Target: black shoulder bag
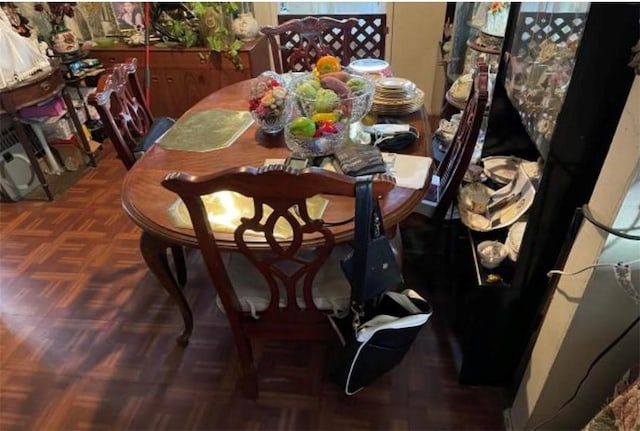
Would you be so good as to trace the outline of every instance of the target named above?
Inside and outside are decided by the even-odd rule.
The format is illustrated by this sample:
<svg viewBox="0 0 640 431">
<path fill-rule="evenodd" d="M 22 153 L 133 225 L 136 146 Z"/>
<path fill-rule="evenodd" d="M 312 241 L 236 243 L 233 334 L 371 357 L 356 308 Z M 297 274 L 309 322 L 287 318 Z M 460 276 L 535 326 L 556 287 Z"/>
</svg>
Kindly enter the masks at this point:
<svg viewBox="0 0 640 431">
<path fill-rule="evenodd" d="M 351 314 L 344 319 L 330 318 L 344 347 L 340 353 L 331 373 L 331 379 L 341 387 L 347 395 L 352 395 L 397 365 L 405 356 L 421 327 L 425 325 L 431 314 L 431 308 L 425 299 L 409 288 L 398 293 L 404 286 L 401 270 L 396 261 L 390 244 L 384 233 L 379 205 L 372 195 L 372 183 L 370 177 L 356 182 L 355 244 L 353 253 L 342 262 L 343 270 L 352 287 Z"/>
</svg>

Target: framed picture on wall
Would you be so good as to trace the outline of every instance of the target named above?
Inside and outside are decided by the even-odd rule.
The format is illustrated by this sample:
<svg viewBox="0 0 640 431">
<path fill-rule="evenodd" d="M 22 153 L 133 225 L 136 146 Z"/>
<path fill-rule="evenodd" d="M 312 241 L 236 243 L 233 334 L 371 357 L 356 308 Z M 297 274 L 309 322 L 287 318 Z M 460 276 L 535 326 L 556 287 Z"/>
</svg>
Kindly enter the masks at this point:
<svg viewBox="0 0 640 431">
<path fill-rule="evenodd" d="M 123 31 L 141 29 L 145 27 L 144 16 L 144 8 L 142 2 L 111 2 L 115 19 L 118 30 Z"/>
</svg>

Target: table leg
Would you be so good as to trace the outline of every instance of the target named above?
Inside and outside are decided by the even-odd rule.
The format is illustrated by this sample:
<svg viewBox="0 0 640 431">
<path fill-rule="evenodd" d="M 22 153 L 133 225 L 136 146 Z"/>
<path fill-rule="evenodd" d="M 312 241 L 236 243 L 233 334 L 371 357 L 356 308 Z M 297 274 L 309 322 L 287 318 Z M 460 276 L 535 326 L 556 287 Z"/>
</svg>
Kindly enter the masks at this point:
<svg viewBox="0 0 640 431">
<path fill-rule="evenodd" d="M 179 307 L 184 323 L 184 328 L 177 340 L 178 344 L 183 346 L 187 345 L 193 329 L 193 316 L 188 303 L 176 281 L 168 263 L 167 250 L 173 246 L 144 231 L 143 230 L 140 240 L 140 248 L 144 259 L 151 272 L 155 275 L 162 285 Z"/>
<path fill-rule="evenodd" d="M 64 101 L 67 107 L 68 112 L 76 130 L 78 139 L 92 167 L 96 167 L 97 165 L 94 155 L 90 148 L 90 145 L 84 132 L 84 128 L 80 122 L 74 107 L 73 102 L 70 96 L 63 89 L 62 96 Z"/>
<path fill-rule="evenodd" d="M 19 118 L 13 115 L 13 123 L 19 139 L 31 163 L 33 169 L 48 199 L 51 201 L 53 200 L 53 195 L 49 187 L 46 177 L 41 169 L 37 158 L 35 154 L 35 150 L 31 143 L 23 125 Z"/>
<path fill-rule="evenodd" d="M 176 272 L 176 276 L 179 287 L 184 287 L 186 283 L 186 276 L 187 278 L 185 255 L 182 246 L 177 246 L 173 245 L 175 246 L 171 246 L 172 253 L 174 260 L 174 265 Z"/>
</svg>

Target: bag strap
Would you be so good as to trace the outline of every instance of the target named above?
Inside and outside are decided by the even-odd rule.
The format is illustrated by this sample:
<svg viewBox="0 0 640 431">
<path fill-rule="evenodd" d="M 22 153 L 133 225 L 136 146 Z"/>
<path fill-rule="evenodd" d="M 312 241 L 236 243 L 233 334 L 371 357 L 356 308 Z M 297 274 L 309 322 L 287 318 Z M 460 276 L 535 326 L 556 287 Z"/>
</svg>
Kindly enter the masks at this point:
<svg viewBox="0 0 640 431">
<path fill-rule="evenodd" d="M 373 205 L 372 217 L 371 236 L 372 239 L 385 235 L 383 220 L 378 199 L 374 199 L 372 195 Z"/>
<path fill-rule="evenodd" d="M 356 183 L 355 228 L 354 238 L 355 242 L 353 256 L 353 280 L 352 305 L 353 310 L 358 314 L 362 315 L 366 296 L 366 274 L 367 258 L 369 243 L 373 237 L 372 234 L 372 224 L 374 217 L 375 207 L 372 192 L 372 182 L 370 176 L 358 178 Z"/>
<path fill-rule="evenodd" d="M 364 305 L 367 300 L 371 299 L 371 295 L 367 292 L 367 257 L 369 253 L 369 245 L 371 241 L 380 236 L 384 235 L 384 227 L 382 223 L 382 215 L 378 201 L 373 196 L 373 185 L 371 176 L 364 176 L 357 179 L 356 184 L 356 199 L 355 232 L 354 236 L 355 244 L 353 252 L 353 292 L 351 296 L 351 306 L 356 316 L 362 316 L 364 313 Z"/>
</svg>

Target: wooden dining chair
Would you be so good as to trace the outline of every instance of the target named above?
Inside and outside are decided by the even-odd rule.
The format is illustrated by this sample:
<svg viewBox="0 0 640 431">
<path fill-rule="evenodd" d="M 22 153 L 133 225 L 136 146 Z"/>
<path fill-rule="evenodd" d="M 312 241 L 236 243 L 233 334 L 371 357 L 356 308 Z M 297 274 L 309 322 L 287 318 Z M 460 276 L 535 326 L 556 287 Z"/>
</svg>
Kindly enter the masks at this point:
<svg viewBox="0 0 640 431">
<path fill-rule="evenodd" d="M 125 63 L 117 64 L 99 78 L 96 91 L 89 96 L 88 102 L 95 107 L 101 119 L 106 137 L 111 141 L 119 157 L 127 170 L 131 169 L 139 157 L 146 152 L 176 121 L 168 117 L 154 118 L 143 96 L 143 92 L 136 74 L 137 64 L 137 58 L 127 58 Z M 181 285 L 186 284 L 186 265 L 183 249 L 179 246 L 171 246 L 176 272 L 177 282 Z"/>
<path fill-rule="evenodd" d="M 278 164 L 259 168 L 247 167 L 231 168 L 215 174 L 195 177 L 184 173 L 171 173 L 163 180 L 162 185 L 180 196 L 188 211 L 207 269 L 231 328 L 240 360 L 243 390 L 247 397 L 256 398 L 258 394 L 258 378 L 251 345 L 253 339 L 317 341 L 336 338 L 327 316 L 338 309 L 347 310 L 350 302 L 350 287 L 340 268 L 338 255 L 334 252 L 335 239 L 329 225 L 320 218 L 313 218 L 313 212 L 308 203 L 309 198 L 321 194 L 355 197 L 355 178 L 342 175 L 317 168 L 308 168 L 302 171 Z M 218 246 L 215 233 L 209 221 L 216 213 L 208 213 L 201 197 L 218 191 L 232 191 L 250 198 L 250 218 L 242 218 L 232 234 L 239 252 L 223 253 Z M 378 197 L 388 193 L 394 186 L 393 178 L 385 175 L 374 179 L 374 192 Z M 290 236 L 286 238 L 277 234 L 279 223 L 290 226 Z M 313 249 L 302 248 L 304 240 Z M 344 214 L 348 221 L 354 214 Z"/>
<path fill-rule="evenodd" d="M 137 159 L 154 144 L 157 139 L 162 136 L 176 121 L 168 117 L 154 118 L 145 101 L 141 87 L 136 73 L 137 65 L 137 58 L 128 58 L 125 63 L 118 64 L 100 77 L 96 91 L 89 96 L 89 103 L 96 108 L 102 121 L 105 133 L 114 146 L 119 157 L 127 169 L 131 169 Z"/>
<path fill-rule="evenodd" d="M 318 58 L 324 55 L 333 55 L 339 58 L 344 65 L 349 65 L 352 56 L 351 47 L 352 31 L 358 23 L 358 19 L 354 18 L 339 20 L 328 17 L 314 17 L 310 16 L 302 19 L 293 19 L 276 26 L 263 26 L 260 31 L 268 37 L 275 70 L 278 73 L 305 71 L 310 71 Z"/>
<path fill-rule="evenodd" d="M 480 129 L 488 98 L 489 75 L 488 66 L 483 60 L 479 60 L 474 71 L 474 79 L 468 100 L 461 119 L 459 127 L 442 161 L 438 166 L 435 173 L 432 177 L 431 185 L 425 198 L 415 211 L 428 217 L 437 224 L 442 221 L 455 199 L 466 172 L 469 167 Z"/>
</svg>

